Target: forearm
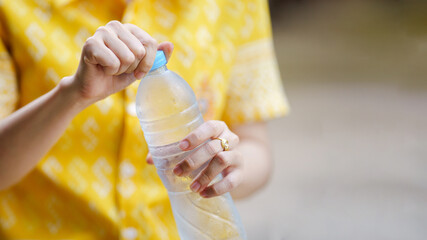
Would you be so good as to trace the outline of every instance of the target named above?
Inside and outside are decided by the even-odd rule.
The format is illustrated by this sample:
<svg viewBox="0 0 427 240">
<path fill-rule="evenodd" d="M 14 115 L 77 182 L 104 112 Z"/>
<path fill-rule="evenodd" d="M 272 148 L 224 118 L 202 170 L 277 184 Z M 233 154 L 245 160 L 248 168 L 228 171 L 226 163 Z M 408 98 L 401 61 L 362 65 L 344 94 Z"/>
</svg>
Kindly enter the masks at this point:
<svg viewBox="0 0 427 240">
<path fill-rule="evenodd" d="M 82 110 L 85 106 L 78 98 L 75 92 L 68 86 L 69 79 L 64 78 L 59 85 L 44 95 L 23 107 L 6 118 L 0 121 L 0 190 L 8 187 L 14 184 L 23 178 L 26 174 L 32 170 L 41 159 L 57 141 L 75 115 Z"/>
<path fill-rule="evenodd" d="M 168 42 L 158 45 L 155 39 L 133 24 L 122 24 L 117 21 L 111 21 L 105 26 L 100 27 L 92 37 L 88 38 L 83 47 L 80 63 L 75 74 L 71 77 L 67 77 L 61 80 L 60 84 L 51 91 L 22 108 L 8 117 L 0 121 L 0 190 L 10 186 L 21 179 L 36 166 L 39 161 L 57 141 L 75 115 L 91 104 L 112 94 L 122 90 L 137 79 L 145 76 L 151 68 L 158 48 L 163 50 L 168 57 L 172 53 L 173 45 Z"/>
<path fill-rule="evenodd" d="M 234 132 L 240 137 L 240 144 L 234 149 L 243 155 L 244 162 L 243 171 L 243 180 L 237 188 L 233 191 L 231 193 L 234 198 L 243 198 L 252 194 L 264 186 L 268 181 L 271 175 L 273 162 L 272 162 L 270 146 L 267 134 L 266 123 L 256 123 L 248 125 L 233 128 Z M 247 129 L 250 128 L 250 131 Z"/>
</svg>

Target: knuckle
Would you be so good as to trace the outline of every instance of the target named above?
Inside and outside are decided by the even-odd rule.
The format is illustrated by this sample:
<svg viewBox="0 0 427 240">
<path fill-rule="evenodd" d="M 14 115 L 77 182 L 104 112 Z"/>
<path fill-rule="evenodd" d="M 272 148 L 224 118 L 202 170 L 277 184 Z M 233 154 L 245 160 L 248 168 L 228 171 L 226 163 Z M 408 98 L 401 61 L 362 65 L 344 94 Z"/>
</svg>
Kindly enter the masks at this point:
<svg viewBox="0 0 427 240">
<path fill-rule="evenodd" d="M 229 130 L 228 126 L 224 121 L 220 121 L 221 130 L 222 128 L 224 132 L 224 130 Z"/>
<path fill-rule="evenodd" d="M 217 153 L 216 160 L 219 165 L 224 167 L 229 166 L 230 160 L 229 162 L 227 155 L 223 153 L 225 152 L 220 152 L 218 155 Z"/>
<path fill-rule="evenodd" d="M 144 59 L 142 59 L 137 67 L 137 69 L 141 72 L 148 73 L 151 68 L 149 68 L 149 66 L 145 63 Z"/>
<path fill-rule="evenodd" d="M 120 22 L 116 20 L 113 20 L 109 22 L 108 21 L 107 26 L 114 28 L 120 27 L 121 25 L 121 23 Z"/>
<path fill-rule="evenodd" d="M 209 170 L 206 170 L 202 172 L 199 179 L 200 179 L 200 181 L 204 184 L 209 184 L 211 182 L 212 178 L 211 178 Z"/>
<path fill-rule="evenodd" d="M 84 55 L 90 59 L 97 59 L 99 57 L 97 52 L 96 50 L 96 46 L 97 44 L 95 39 L 91 38 L 89 38 L 85 43 L 83 47 L 83 55 Z"/>
<path fill-rule="evenodd" d="M 227 126 L 225 122 L 223 121 L 217 120 L 213 120 L 213 122 L 215 122 L 217 126 L 222 128 L 223 129 L 227 128 Z"/>
<path fill-rule="evenodd" d="M 123 26 L 126 28 L 128 28 L 132 26 L 134 24 L 127 23 L 123 23 Z"/>
<path fill-rule="evenodd" d="M 157 46 L 158 44 L 157 40 L 151 37 L 147 39 L 147 44 L 151 46 Z"/>
<path fill-rule="evenodd" d="M 224 180 L 224 185 L 226 190 L 229 191 L 235 188 L 236 186 L 236 181 L 233 181 L 235 180 L 231 178 L 227 178 L 225 179 Z"/>
<path fill-rule="evenodd" d="M 132 54 L 127 54 L 122 60 L 124 64 L 130 65 L 131 64 L 135 61 L 135 56 Z"/>
<path fill-rule="evenodd" d="M 193 132 L 190 138 L 191 139 L 193 143 L 197 143 L 201 141 L 202 139 L 201 133 L 198 131 L 197 132 Z"/>
<path fill-rule="evenodd" d="M 205 147 L 206 151 L 209 155 L 210 156 L 214 156 L 217 152 L 215 145 L 214 147 L 215 141 L 210 141 L 209 143 L 205 144 Z"/>
<path fill-rule="evenodd" d="M 120 61 L 116 58 L 115 58 L 111 60 L 112 62 L 111 61 L 111 66 L 113 69 L 117 69 L 118 70 L 120 66 Z"/>
<path fill-rule="evenodd" d="M 124 23 L 123 25 L 126 29 L 130 30 L 128 29 L 132 29 L 136 27 L 136 25 L 129 23 Z"/>
<path fill-rule="evenodd" d="M 206 126 L 211 130 L 216 133 L 217 133 L 219 129 L 218 130 L 218 126 L 217 121 L 212 120 L 207 122 L 206 121 Z"/>
<path fill-rule="evenodd" d="M 190 157 L 186 159 L 183 165 L 187 167 L 189 170 L 193 170 L 195 166 L 195 163 L 193 159 L 191 158 L 193 157 Z"/>
<path fill-rule="evenodd" d="M 146 65 L 144 65 L 140 67 L 140 71 L 144 73 L 148 73 L 149 72 L 151 68 L 148 66 Z"/>
<path fill-rule="evenodd" d="M 104 34 L 108 34 L 109 32 L 109 30 L 104 26 L 99 27 L 96 31 L 96 33 Z"/>
<path fill-rule="evenodd" d="M 93 37 L 89 37 L 86 41 L 84 45 L 84 49 L 86 50 L 90 50 L 95 46 L 97 42 L 95 38 Z"/>
<path fill-rule="evenodd" d="M 99 60 L 100 57 L 99 56 L 97 52 L 95 51 L 88 51 L 87 57 L 92 60 Z"/>
<path fill-rule="evenodd" d="M 118 72 L 118 71 L 120 67 L 120 61 L 119 61 L 116 59 L 111 59 L 108 64 L 109 65 L 105 67 L 110 70 L 108 71 L 113 74 L 117 72 Z"/>
<path fill-rule="evenodd" d="M 145 51 L 143 47 L 138 46 L 135 50 L 135 53 L 134 53 L 137 59 L 142 59 L 145 55 Z"/>
</svg>

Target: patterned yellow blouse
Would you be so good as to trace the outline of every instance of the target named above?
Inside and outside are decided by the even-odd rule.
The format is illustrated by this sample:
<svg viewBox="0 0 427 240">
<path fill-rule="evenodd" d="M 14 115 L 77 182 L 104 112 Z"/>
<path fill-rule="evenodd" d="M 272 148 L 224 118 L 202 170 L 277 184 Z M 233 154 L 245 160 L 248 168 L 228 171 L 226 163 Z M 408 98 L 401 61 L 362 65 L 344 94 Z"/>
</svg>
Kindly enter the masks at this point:
<svg viewBox="0 0 427 240">
<path fill-rule="evenodd" d="M 95 0 L 0 0 L 0 119 L 52 89 L 62 77 L 73 74 L 77 67 L 82 46 L 87 38 L 112 19 L 136 24 L 160 41 L 169 40 L 175 44 L 175 50 L 168 67 L 183 76 L 195 90 L 206 119 L 222 119 L 230 124 L 264 120 L 284 115 L 288 110 L 273 50 L 267 0 L 136 0 L 132 1 L 118 0 L 113 1 Z M 0 193 L 0 239 L 178 239 L 166 192 L 156 174 L 155 168 L 146 164 L 145 159 L 147 149 L 134 109 L 134 101 L 139 81 L 124 90 L 96 103 L 77 115 L 58 142 L 40 162 L 35 169 L 18 184 Z"/>
</svg>

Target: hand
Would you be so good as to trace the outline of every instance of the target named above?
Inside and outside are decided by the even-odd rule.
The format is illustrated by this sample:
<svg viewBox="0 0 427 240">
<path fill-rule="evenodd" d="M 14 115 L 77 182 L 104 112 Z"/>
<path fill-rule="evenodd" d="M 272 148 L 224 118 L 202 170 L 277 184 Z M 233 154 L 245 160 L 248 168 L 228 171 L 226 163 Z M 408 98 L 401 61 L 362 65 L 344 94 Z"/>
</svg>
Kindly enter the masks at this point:
<svg viewBox="0 0 427 240">
<path fill-rule="evenodd" d="M 186 151 L 194 149 L 209 139 L 213 139 L 219 137 L 228 140 L 230 147 L 230 151 L 223 151 L 220 140 L 215 139 L 209 142 L 194 152 L 188 157 L 176 165 L 173 171 L 177 176 L 187 176 L 193 171 L 197 169 L 207 162 L 209 163 L 193 180 L 190 186 L 191 190 L 198 193 L 203 197 L 207 198 L 221 195 L 234 189 L 241 183 L 243 176 L 243 158 L 240 152 L 232 149 L 239 143 L 239 139 L 237 135 L 230 131 L 226 124 L 221 121 L 209 121 L 204 123 L 182 140 L 179 145 L 181 149 Z M 223 179 L 213 185 L 208 186 L 211 181 L 221 173 L 223 174 Z M 147 162 L 152 164 L 152 159 L 150 155 L 147 158 Z"/>
<path fill-rule="evenodd" d="M 78 92 L 79 98 L 90 104 L 95 102 L 123 89 L 136 80 L 140 79 L 146 75 L 152 67 L 155 57 L 157 49 L 161 49 L 165 51 L 165 55 L 169 57 L 172 51 L 173 47 L 171 43 L 167 42 L 158 45 L 155 39 L 141 29 L 134 25 L 130 24 L 123 24 L 117 21 L 111 21 L 105 26 L 99 28 L 92 37 L 88 38 L 83 48 L 80 63 L 77 71 L 68 84 L 72 86 Z"/>
</svg>

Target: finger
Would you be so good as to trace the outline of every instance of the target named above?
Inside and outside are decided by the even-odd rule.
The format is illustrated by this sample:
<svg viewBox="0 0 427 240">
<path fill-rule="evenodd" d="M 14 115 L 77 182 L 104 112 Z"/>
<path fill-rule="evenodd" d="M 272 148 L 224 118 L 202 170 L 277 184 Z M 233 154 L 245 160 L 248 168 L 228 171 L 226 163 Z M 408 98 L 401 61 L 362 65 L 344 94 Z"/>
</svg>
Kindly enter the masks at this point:
<svg viewBox="0 0 427 240">
<path fill-rule="evenodd" d="M 239 140 L 238 136 L 230 131 L 225 123 L 222 121 L 211 120 L 202 124 L 202 125 L 197 128 L 181 141 L 179 145 L 182 150 L 191 150 L 198 146 L 209 139 L 220 137 L 226 139 L 229 143 L 230 147 L 236 146 Z"/>
<path fill-rule="evenodd" d="M 146 53 L 144 57 L 140 62 L 135 71 L 135 77 L 139 79 L 145 76 L 150 70 L 154 62 L 158 46 L 157 41 L 144 31 L 136 26 L 131 24 L 125 24 L 125 26 L 143 45 L 145 47 Z"/>
<path fill-rule="evenodd" d="M 115 85 L 116 89 L 120 89 L 121 90 L 125 88 L 136 80 L 136 79 L 133 73 L 123 73 L 119 75 L 117 81 L 115 81 Z"/>
<path fill-rule="evenodd" d="M 179 145 L 182 150 L 189 150 L 193 149 L 204 142 L 211 138 L 217 137 L 220 136 L 227 127 L 225 123 L 221 121 L 218 121 L 212 120 L 202 124 L 181 141 Z"/>
<path fill-rule="evenodd" d="M 111 21 L 105 26 L 110 29 L 117 34 L 117 37 L 126 44 L 126 45 L 134 55 L 135 56 L 135 60 L 129 67 L 125 72 L 128 73 L 132 73 L 136 68 L 145 55 L 146 54 L 145 49 L 141 42 L 128 30 L 121 23 L 117 21 Z"/>
<path fill-rule="evenodd" d="M 158 45 L 158 50 L 162 50 L 165 54 L 167 60 L 168 62 L 170 58 L 174 48 L 174 45 L 170 42 L 163 42 Z"/>
<path fill-rule="evenodd" d="M 120 61 L 117 57 L 104 43 L 101 38 L 91 37 L 87 39 L 83 48 L 83 53 L 82 55 L 85 62 L 90 64 L 102 66 L 106 74 L 112 75 L 117 72 L 120 66 Z"/>
<path fill-rule="evenodd" d="M 209 185 L 214 178 L 227 168 L 231 166 L 235 166 L 237 163 L 239 155 L 236 151 L 229 151 L 225 152 L 220 152 L 209 162 L 208 166 L 199 173 L 193 181 L 190 187 L 193 192 L 197 192 L 202 191 Z"/>
<path fill-rule="evenodd" d="M 191 172 L 197 169 L 203 165 L 206 162 L 210 160 L 221 151 L 222 151 L 222 147 L 220 141 L 218 140 L 212 140 L 201 147 L 195 151 L 189 156 L 185 159 L 176 165 L 176 166 L 173 171 L 176 175 L 181 176 L 187 175 Z"/>
<path fill-rule="evenodd" d="M 218 196 L 223 194 L 229 192 L 234 189 L 241 183 L 243 176 L 243 172 L 242 170 L 238 168 L 230 167 L 229 172 L 223 179 L 216 183 L 212 185 L 207 187 L 202 191 L 201 190 L 200 194 L 202 197 L 207 198 Z"/>
<path fill-rule="evenodd" d="M 106 46 L 115 54 L 120 61 L 120 66 L 119 70 L 113 75 L 119 75 L 125 72 L 132 64 L 135 60 L 135 56 L 134 55 L 124 42 L 120 40 L 117 36 L 105 27 L 100 27 L 97 31 L 96 35 L 97 34 L 99 33 L 102 37 Z"/>
<path fill-rule="evenodd" d="M 153 164 L 153 159 L 151 154 L 149 153 L 148 153 L 146 158 L 146 162 L 151 165 Z"/>
</svg>

